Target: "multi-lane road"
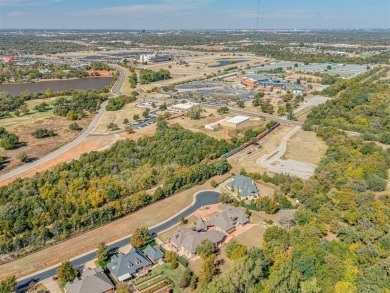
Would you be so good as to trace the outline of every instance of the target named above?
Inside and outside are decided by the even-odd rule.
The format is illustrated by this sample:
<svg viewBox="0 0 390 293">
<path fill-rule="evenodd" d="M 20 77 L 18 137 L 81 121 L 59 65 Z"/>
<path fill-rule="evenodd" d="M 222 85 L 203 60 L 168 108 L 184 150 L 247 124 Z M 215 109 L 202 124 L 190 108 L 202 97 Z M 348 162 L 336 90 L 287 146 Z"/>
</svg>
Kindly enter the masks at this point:
<svg viewBox="0 0 390 293">
<path fill-rule="evenodd" d="M 215 191 L 202 191 L 195 194 L 194 198 L 194 202 L 184 210 L 175 215 L 164 222 L 154 227 L 149 230 L 152 235 L 155 235 L 168 229 L 177 224 L 182 216 L 187 217 L 203 206 L 219 203 L 219 197 L 220 193 Z M 17 285 L 19 291 L 27 286 L 29 282 L 34 281 L 38 282 L 45 279 L 52 277 L 56 275 L 59 264 L 46 270 L 45 270 L 23 279 L 18 280 Z M 71 260 L 71 263 L 76 267 L 80 266 L 96 258 L 96 251 L 92 251 L 80 257 Z M 130 241 L 130 236 L 120 240 L 113 243 L 109 244 L 109 250 L 114 251 L 121 247 L 128 245 Z"/>
</svg>

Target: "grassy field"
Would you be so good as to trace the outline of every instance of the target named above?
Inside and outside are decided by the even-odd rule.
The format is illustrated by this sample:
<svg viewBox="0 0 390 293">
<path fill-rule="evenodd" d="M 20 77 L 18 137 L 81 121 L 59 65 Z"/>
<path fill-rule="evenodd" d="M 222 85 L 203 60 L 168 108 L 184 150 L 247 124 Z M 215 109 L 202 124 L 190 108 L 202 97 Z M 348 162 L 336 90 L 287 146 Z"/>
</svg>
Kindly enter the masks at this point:
<svg viewBox="0 0 390 293">
<path fill-rule="evenodd" d="M 44 101 L 51 105 L 56 98 L 50 98 L 52 99 L 28 101 L 27 104 L 31 112 L 27 115 L 18 117 L 14 116 L 6 119 L 0 119 L 0 127 L 5 127 L 10 132 L 16 134 L 19 138 L 21 145 L 19 148 L 11 150 L 5 150 L 0 147 L 0 156 L 7 158 L 3 165 L 0 174 L 8 171 L 23 164 L 20 160 L 20 156 L 25 152 L 32 161 L 42 157 L 48 153 L 75 139 L 79 136 L 80 132 L 69 130 L 69 125 L 75 121 L 66 120 L 64 117 L 54 116 L 52 108 L 45 112 L 36 112 L 33 108 Z M 39 128 L 45 128 L 53 131 L 58 134 L 54 137 L 39 139 L 34 138 L 31 134 Z M 88 115 L 86 118 L 76 121 L 79 126 L 84 129 L 88 126 L 94 115 Z"/>
<path fill-rule="evenodd" d="M 121 109 L 117 111 L 105 111 L 99 123 L 93 133 L 104 133 L 111 132 L 107 128 L 108 123 L 113 123 L 117 124 L 119 128 L 123 129 L 126 127 L 123 123 L 124 119 L 128 119 L 130 123 L 134 121 L 132 116 L 136 114 L 139 115 L 140 119 L 143 119 L 142 113 L 145 111 L 145 108 L 139 108 L 135 106 L 141 101 L 137 101 L 132 103 L 127 104 Z"/>
<path fill-rule="evenodd" d="M 314 164 L 318 164 L 320 160 L 321 156 L 325 154 L 327 147 L 324 141 L 316 136 L 315 132 L 311 132 L 300 130 L 289 140 L 287 146 L 287 150 L 284 156 L 286 158 L 300 161 Z"/>
<path fill-rule="evenodd" d="M 53 110 L 51 106 L 54 101 L 57 97 L 53 98 L 47 99 L 42 99 L 27 101 L 26 103 L 30 112 L 30 113 L 24 116 L 20 116 L 18 117 L 14 116 L 14 112 L 11 112 L 12 117 L 0 119 L 0 127 L 4 127 L 10 129 L 16 126 L 34 123 L 43 119 L 54 117 Z M 33 109 L 35 106 L 42 103 L 42 102 L 46 102 L 49 106 L 49 110 L 45 112 L 39 112 Z"/>
</svg>

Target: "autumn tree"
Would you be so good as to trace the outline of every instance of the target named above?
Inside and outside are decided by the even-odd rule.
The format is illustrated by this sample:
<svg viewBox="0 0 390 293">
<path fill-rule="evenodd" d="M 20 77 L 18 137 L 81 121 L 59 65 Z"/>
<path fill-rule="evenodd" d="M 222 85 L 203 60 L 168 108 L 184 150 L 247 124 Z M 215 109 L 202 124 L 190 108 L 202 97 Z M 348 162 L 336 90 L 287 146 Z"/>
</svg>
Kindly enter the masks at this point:
<svg viewBox="0 0 390 293">
<path fill-rule="evenodd" d="M 152 239 L 148 229 L 145 227 L 140 227 L 142 228 L 137 228 L 131 236 L 131 240 L 130 244 L 134 247 L 140 247 L 150 242 Z"/>
<path fill-rule="evenodd" d="M 199 279 L 200 282 L 205 284 L 210 282 L 217 272 L 216 264 L 215 263 L 216 259 L 216 255 L 213 254 L 209 256 L 204 258 L 200 268 Z"/>
<path fill-rule="evenodd" d="M 10 276 L 5 279 L 0 281 L 0 293 L 10 293 L 15 292 L 16 281 L 16 277 L 14 276 Z"/>
<path fill-rule="evenodd" d="M 96 254 L 99 263 L 103 262 L 107 260 L 109 256 L 109 249 L 105 242 L 100 242 L 98 245 Z"/>
<path fill-rule="evenodd" d="M 114 292 L 119 293 L 129 293 L 131 292 L 128 284 L 124 283 L 125 282 L 121 282 L 116 285 L 116 291 Z"/>
<path fill-rule="evenodd" d="M 73 281 L 76 277 L 78 273 L 77 269 L 73 267 L 73 265 L 68 261 L 64 261 L 59 267 L 57 271 L 57 273 L 59 280 L 63 283 L 65 283 Z"/>
</svg>

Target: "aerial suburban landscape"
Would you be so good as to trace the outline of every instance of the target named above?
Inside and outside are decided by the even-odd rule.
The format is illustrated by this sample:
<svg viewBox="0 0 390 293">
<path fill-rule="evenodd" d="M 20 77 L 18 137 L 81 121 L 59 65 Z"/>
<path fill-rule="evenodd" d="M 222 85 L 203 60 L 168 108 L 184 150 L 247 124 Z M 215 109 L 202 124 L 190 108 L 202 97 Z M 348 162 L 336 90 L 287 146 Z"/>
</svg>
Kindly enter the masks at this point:
<svg viewBox="0 0 390 293">
<path fill-rule="evenodd" d="M 390 2 L 386 0 L 295 1 L 171 0 L 64 1 L 0 0 L 0 293 L 166 293 L 247 293 L 390 293 Z"/>
</svg>

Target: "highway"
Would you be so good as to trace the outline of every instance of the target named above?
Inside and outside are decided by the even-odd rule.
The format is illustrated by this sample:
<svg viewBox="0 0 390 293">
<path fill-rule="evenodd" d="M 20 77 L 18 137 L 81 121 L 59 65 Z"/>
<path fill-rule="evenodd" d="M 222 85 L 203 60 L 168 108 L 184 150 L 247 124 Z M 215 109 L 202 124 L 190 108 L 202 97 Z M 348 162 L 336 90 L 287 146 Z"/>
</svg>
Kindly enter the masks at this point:
<svg viewBox="0 0 390 293">
<path fill-rule="evenodd" d="M 196 194 L 194 202 L 184 210 L 175 215 L 171 218 L 157 226 L 153 227 L 149 230 L 152 235 L 155 235 L 164 231 L 168 229 L 177 224 L 178 224 L 180 217 L 187 217 L 200 208 L 207 205 L 219 203 L 219 197 L 220 193 L 215 191 L 203 191 Z M 37 282 L 45 279 L 50 278 L 56 275 L 59 264 L 56 266 L 40 272 L 32 276 L 19 280 L 18 279 L 17 285 L 18 291 L 24 288 L 33 280 Z M 90 261 L 96 258 L 96 253 L 93 251 L 75 259 L 71 260 L 72 266 L 78 267 L 89 261 Z M 109 244 L 110 251 L 118 250 L 117 249 L 129 244 L 130 240 L 130 236 L 120 240 L 113 243 Z"/>
<path fill-rule="evenodd" d="M 21 166 L 6 173 L 0 176 L 0 181 L 5 180 L 18 175 L 24 172 L 36 167 L 49 161 L 59 156 L 75 147 L 92 133 L 98 124 L 105 111 L 106 106 L 109 101 L 104 101 L 101 106 L 96 115 L 87 128 L 76 139 L 54 151 L 39 159 L 26 164 Z M 113 66 L 118 70 L 120 74 L 117 80 L 110 91 L 115 95 L 121 95 L 120 89 L 126 78 L 126 74 L 124 70 L 116 66 Z"/>
</svg>

